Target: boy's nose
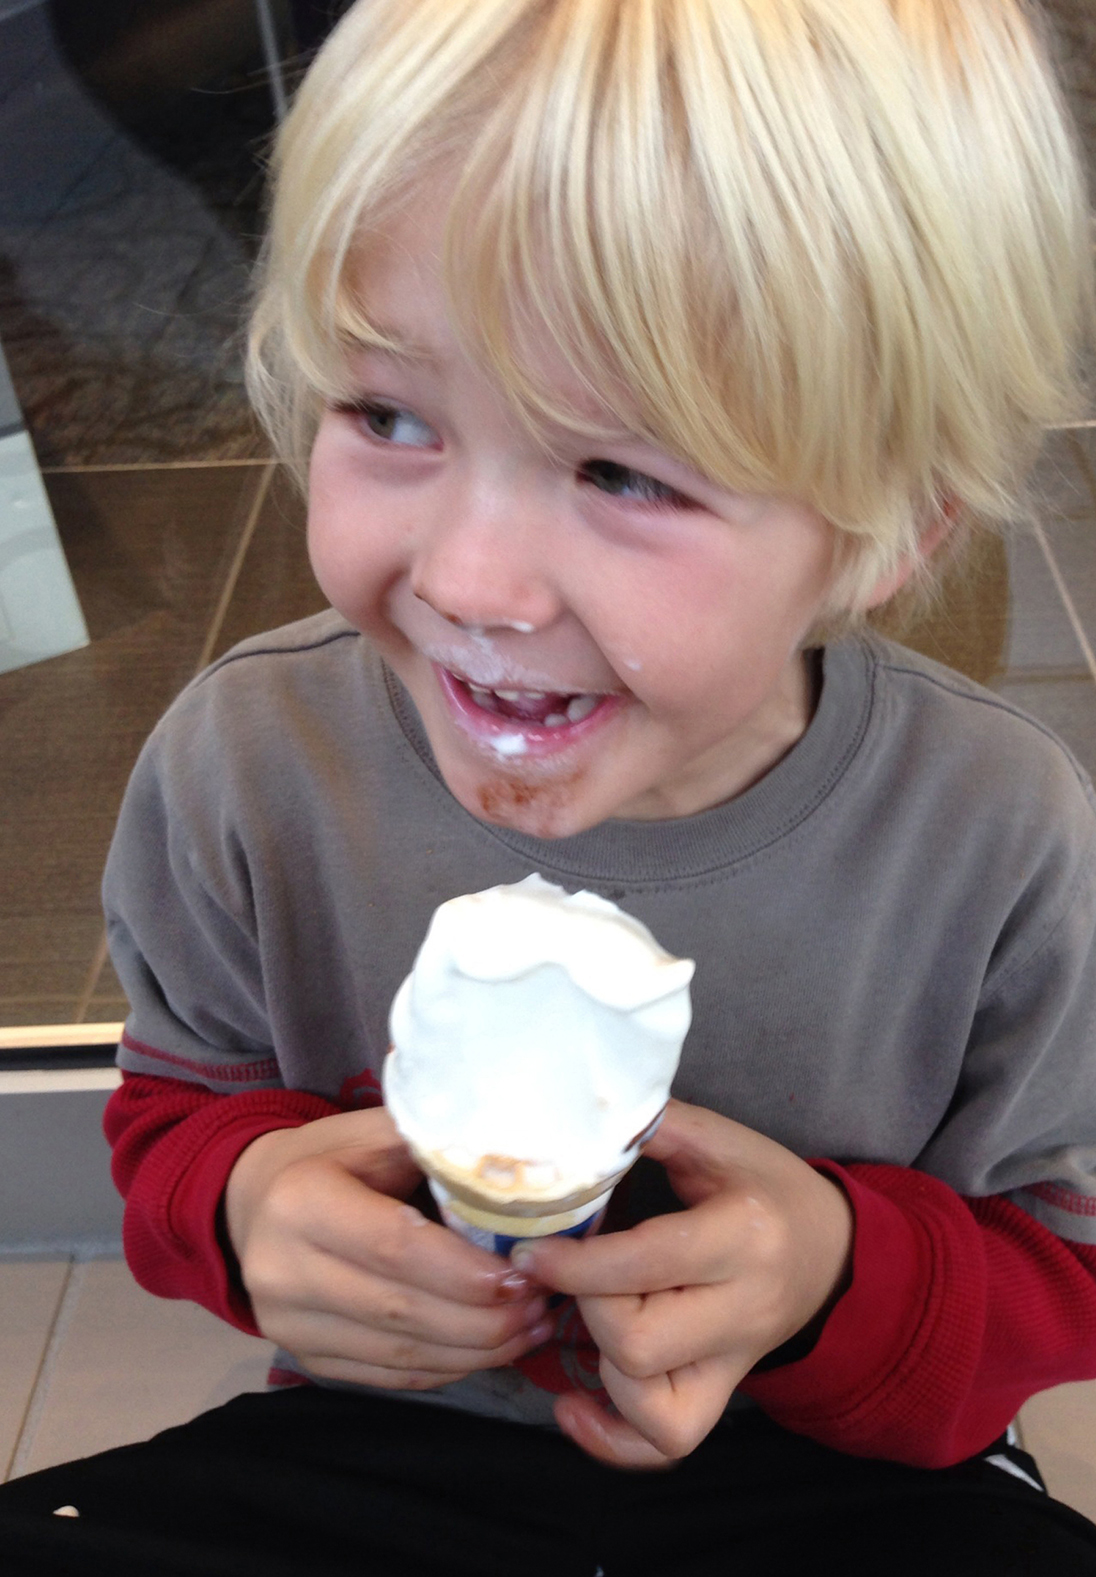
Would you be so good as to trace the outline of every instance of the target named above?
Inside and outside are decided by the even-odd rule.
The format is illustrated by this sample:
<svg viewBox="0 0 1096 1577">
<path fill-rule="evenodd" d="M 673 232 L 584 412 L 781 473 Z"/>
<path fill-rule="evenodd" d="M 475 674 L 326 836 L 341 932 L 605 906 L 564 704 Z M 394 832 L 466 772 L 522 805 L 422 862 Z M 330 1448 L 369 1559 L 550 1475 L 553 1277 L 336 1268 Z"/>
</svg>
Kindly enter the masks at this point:
<svg viewBox="0 0 1096 1577">
<path fill-rule="evenodd" d="M 561 601 L 542 554 L 544 543 L 532 521 L 524 518 L 520 505 L 512 508 L 506 521 L 495 511 L 483 513 L 464 510 L 436 523 L 420 535 L 410 572 L 411 591 L 448 621 L 468 627 L 501 627 L 542 629 L 553 622 L 561 610 Z"/>
</svg>

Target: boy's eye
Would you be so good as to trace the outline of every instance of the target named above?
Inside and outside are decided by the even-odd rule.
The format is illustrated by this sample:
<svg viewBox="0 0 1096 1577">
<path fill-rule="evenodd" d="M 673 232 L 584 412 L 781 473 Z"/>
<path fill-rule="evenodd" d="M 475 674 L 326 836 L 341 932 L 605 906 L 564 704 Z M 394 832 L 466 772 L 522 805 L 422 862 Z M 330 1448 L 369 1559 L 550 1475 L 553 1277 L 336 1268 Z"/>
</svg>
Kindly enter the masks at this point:
<svg viewBox="0 0 1096 1577">
<path fill-rule="evenodd" d="M 432 429 L 409 411 L 378 402 L 358 402 L 344 408 L 359 418 L 364 424 L 371 435 L 386 442 L 409 443 L 418 446 L 414 437 L 397 437 L 398 433 L 417 428 L 420 434 L 428 435 L 425 446 L 431 446 L 435 437 Z"/>
<path fill-rule="evenodd" d="M 642 472 L 608 460 L 591 460 L 581 466 L 582 477 L 611 496 L 626 498 L 630 495 L 641 503 L 689 507 L 691 501 L 670 486 Z M 433 430 L 410 411 L 378 401 L 359 401 L 338 408 L 360 419 L 371 435 L 385 443 L 429 447 L 435 439 Z M 428 436 L 425 443 L 414 438 L 414 429 Z"/>
<path fill-rule="evenodd" d="M 582 468 L 583 475 L 612 496 L 625 497 L 630 490 L 641 502 L 653 504 L 668 504 L 680 507 L 689 507 L 690 501 L 674 488 L 642 472 L 610 461 L 598 460 L 586 462 Z"/>
</svg>

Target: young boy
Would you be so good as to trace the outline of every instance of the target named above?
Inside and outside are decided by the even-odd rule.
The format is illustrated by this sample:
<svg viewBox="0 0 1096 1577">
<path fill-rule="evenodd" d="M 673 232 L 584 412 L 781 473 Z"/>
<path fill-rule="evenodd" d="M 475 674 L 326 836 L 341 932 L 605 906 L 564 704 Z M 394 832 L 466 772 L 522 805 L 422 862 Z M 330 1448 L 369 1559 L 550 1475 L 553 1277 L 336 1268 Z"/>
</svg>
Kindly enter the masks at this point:
<svg viewBox="0 0 1096 1577">
<path fill-rule="evenodd" d="M 17 1570 L 305 1573 L 726 1573 L 750 1556 L 780 1574 L 822 1554 L 846 1573 L 1096 1571 L 1096 1529 L 1047 1497 L 1005 1431 L 1029 1394 L 1096 1373 L 1096 803 L 1076 762 L 1042 726 L 952 672 L 864 632 L 864 616 L 930 572 L 970 519 L 1016 516 L 1042 429 L 1071 409 L 1076 341 L 1093 299 L 1087 212 L 1075 149 L 1033 18 L 1008 0 L 361 0 L 319 54 L 278 147 L 274 214 L 252 338 L 252 389 L 283 454 L 309 469 L 309 549 L 333 612 L 237 646 L 180 697 L 145 747 L 124 806 L 105 882 L 114 960 L 132 1004 L 107 1120 L 133 1272 L 152 1292 L 190 1298 L 279 1344 L 276 1394 L 244 1398 L 150 1442 L 17 1481 L 0 1493 Z M 505 1264 L 429 1220 L 419 1175 L 378 1100 L 389 1005 L 439 901 L 536 872 L 614 898 L 696 966 L 693 1024 L 668 1115 L 600 1238 L 530 1244 Z"/>
</svg>

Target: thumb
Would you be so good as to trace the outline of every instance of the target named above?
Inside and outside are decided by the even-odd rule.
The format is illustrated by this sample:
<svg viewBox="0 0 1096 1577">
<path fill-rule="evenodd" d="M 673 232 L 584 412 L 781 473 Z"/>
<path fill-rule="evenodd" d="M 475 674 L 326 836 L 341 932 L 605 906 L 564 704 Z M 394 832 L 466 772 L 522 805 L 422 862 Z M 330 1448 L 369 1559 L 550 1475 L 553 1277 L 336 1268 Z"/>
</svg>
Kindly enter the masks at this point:
<svg viewBox="0 0 1096 1577">
<path fill-rule="evenodd" d="M 707 1109 L 673 1099 L 668 1103 L 661 1125 L 642 1149 L 645 1156 L 662 1164 L 674 1191 L 684 1204 L 691 1206 L 702 1202 L 724 1187 L 729 1176 L 746 1163 L 752 1131 Z"/>
<path fill-rule="evenodd" d="M 385 1108 L 376 1108 L 365 1112 L 347 1113 L 328 1119 L 331 1156 L 347 1171 L 375 1191 L 397 1197 L 408 1197 L 422 1181 L 423 1175 Z"/>
<path fill-rule="evenodd" d="M 337 1152 L 334 1158 L 352 1175 L 374 1192 L 405 1199 L 412 1194 L 422 1181 L 423 1174 L 402 1142 L 379 1149 L 362 1150 L 355 1148 Z"/>
</svg>

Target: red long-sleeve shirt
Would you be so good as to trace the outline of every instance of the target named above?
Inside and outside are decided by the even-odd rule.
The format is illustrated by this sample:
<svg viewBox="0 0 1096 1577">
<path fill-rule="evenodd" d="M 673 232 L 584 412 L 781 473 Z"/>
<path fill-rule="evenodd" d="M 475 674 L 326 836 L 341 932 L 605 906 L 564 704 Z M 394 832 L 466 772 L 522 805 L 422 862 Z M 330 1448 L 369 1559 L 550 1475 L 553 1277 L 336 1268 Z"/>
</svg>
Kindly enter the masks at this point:
<svg viewBox="0 0 1096 1577">
<path fill-rule="evenodd" d="M 841 1451 L 929 1467 L 945 1466 L 973 1454 L 1001 1434 L 1027 1397 L 1052 1385 L 1096 1376 L 1096 1247 L 1062 1240 L 1002 1197 L 966 1199 L 929 1175 L 897 1166 L 816 1163 L 847 1190 L 856 1221 L 852 1280 L 807 1356 L 748 1376 L 741 1386 L 777 1423 Z M 126 1201 L 124 1237 L 128 1261 L 139 1284 L 159 1296 L 190 1298 L 245 1331 L 259 1333 L 222 1224 L 222 1199 L 230 1170 L 243 1149 L 260 1134 L 334 1114 L 343 1108 L 306 1092 L 274 1089 L 219 1095 L 191 1082 L 128 1074 L 105 1108 L 104 1128 L 113 1150 L 113 1176 Z"/>
</svg>

